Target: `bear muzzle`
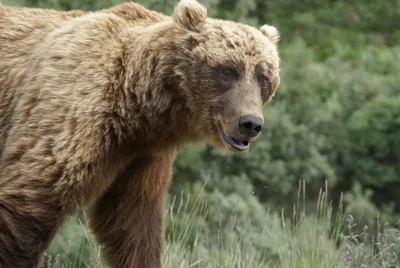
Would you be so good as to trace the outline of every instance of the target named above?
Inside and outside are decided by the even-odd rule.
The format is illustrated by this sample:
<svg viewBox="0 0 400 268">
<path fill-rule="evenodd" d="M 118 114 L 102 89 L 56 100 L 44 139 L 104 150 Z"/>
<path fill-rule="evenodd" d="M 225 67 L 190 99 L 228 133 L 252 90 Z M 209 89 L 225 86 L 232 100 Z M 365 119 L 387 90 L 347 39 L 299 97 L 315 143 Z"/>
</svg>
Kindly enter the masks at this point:
<svg viewBox="0 0 400 268">
<path fill-rule="evenodd" d="M 239 118 L 237 128 L 238 126 L 238 132 L 240 137 L 231 136 L 224 132 L 222 126 L 220 126 L 222 133 L 223 139 L 233 150 L 238 151 L 245 151 L 249 149 L 250 145 L 250 141 L 254 140 L 258 136 L 262 129 L 264 120 L 263 118 L 252 115 L 246 115 Z"/>
</svg>

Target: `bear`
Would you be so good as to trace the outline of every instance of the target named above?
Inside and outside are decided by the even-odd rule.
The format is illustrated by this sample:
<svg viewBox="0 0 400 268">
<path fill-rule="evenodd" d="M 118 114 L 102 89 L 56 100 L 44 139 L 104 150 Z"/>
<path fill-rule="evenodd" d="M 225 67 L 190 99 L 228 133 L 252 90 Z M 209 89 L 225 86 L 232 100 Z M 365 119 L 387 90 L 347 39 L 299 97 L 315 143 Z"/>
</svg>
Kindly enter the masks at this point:
<svg viewBox="0 0 400 268">
<path fill-rule="evenodd" d="M 186 144 L 201 143 L 234 153 L 248 151 L 251 143 L 259 137 L 264 124 L 263 107 L 275 94 L 280 83 L 278 43 L 279 33 L 276 27 L 266 24 L 259 28 L 241 23 L 209 17 L 206 8 L 195 0 L 180 0 L 169 16 L 145 8 L 138 4 L 126 3 L 102 10 L 88 12 L 76 10 L 64 11 L 0 6 L 0 267 L 37 267 L 42 255 L 65 220 L 80 207 L 87 212 L 91 229 L 102 248 L 108 266 L 116 268 L 160 268 L 163 245 L 163 200 L 171 181 L 173 164 L 177 151 Z"/>
</svg>

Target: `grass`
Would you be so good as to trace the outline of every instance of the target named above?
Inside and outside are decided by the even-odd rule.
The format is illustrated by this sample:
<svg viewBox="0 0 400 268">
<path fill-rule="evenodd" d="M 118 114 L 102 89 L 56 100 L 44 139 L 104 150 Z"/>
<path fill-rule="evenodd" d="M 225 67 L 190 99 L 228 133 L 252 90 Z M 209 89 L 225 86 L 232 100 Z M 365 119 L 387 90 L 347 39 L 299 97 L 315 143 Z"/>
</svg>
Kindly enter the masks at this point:
<svg viewBox="0 0 400 268">
<path fill-rule="evenodd" d="M 366 226 L 360 226 L 350 213 L 349 207 L 345 208 L 341 197 L 336 208 L 328 198 L 328 185 L 320 190 L 313 213 L 306 210 L 306 186 L 302 180 L 299 184 L 298 198 L 291 211 L 287 214 L 284 210 L 277 212 L 266 211 L 264 230 L 256 230 L 247 216 L 232 214 L 226 223 L 220 220 L 218 226 L 211 226 L 207 221 L 210 212 L 205 199 L 202 194 L 196 197 L 193 204 L 190 196 L 174 198 L 165 213 L 166 241 L 163 256 L 163 264 L 165 268 L 241 268 L 247 267 L 256 268 L 267 267 L 292 268 L 369 267 L 375 268 L 382 267 L 393 268 L 400 267 L 400 230 L 381 223 L 378 218 L 375 232 Z M 42 267 L 63 268 L 90 267 L 107 267 L 101 260 L 101 252 L 87 226 L 83 215 L 83 220 L 72 218 L 57 235 L 55 240 L 44 258 Z"/>
</svg>

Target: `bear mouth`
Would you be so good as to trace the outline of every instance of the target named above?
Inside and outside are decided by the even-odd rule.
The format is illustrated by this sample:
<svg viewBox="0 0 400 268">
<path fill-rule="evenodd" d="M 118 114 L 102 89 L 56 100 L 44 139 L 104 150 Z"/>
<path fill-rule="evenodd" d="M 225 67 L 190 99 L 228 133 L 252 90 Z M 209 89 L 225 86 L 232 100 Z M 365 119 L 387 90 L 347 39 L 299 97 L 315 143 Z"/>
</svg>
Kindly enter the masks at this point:
<svg viewBox="0 0 400 268">
<path fill-rule="evenodd" d="M 245 140 L 239 140 L 227 135 L 228 134 L 223 133 L 223 138 L 226 143 L 232 148 L 238 151 L 244 151 L 249 149 L 250 143 L 249 141 Z"/>
</svg>

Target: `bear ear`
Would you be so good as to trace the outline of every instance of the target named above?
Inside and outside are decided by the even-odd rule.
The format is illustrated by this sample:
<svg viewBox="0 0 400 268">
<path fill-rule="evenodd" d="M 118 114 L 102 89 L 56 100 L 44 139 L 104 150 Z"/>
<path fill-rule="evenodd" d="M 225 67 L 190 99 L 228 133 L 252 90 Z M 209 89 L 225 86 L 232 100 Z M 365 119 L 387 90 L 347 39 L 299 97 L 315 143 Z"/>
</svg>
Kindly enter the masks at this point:
<svg viewBox="0 0 400 268">
<path fill-rule="evenodd" d="M 195 31 L 200 25 L 204 23 L 207 17 L 207 9 L 195 0 L 181 0 L 175 8 L 174 12 L 172 17 L 174 21 L 183 27 L 188 30 Z"/>
<path fill-rule="evenodd" d="M 280 37 L 279 33 L 276 27 L 265 24 L 260 29 L 260 30 L 265 36 L 269 38 L 271 42 L 275 45 L 277 45 L 278 42 Z"/>
</svg>

